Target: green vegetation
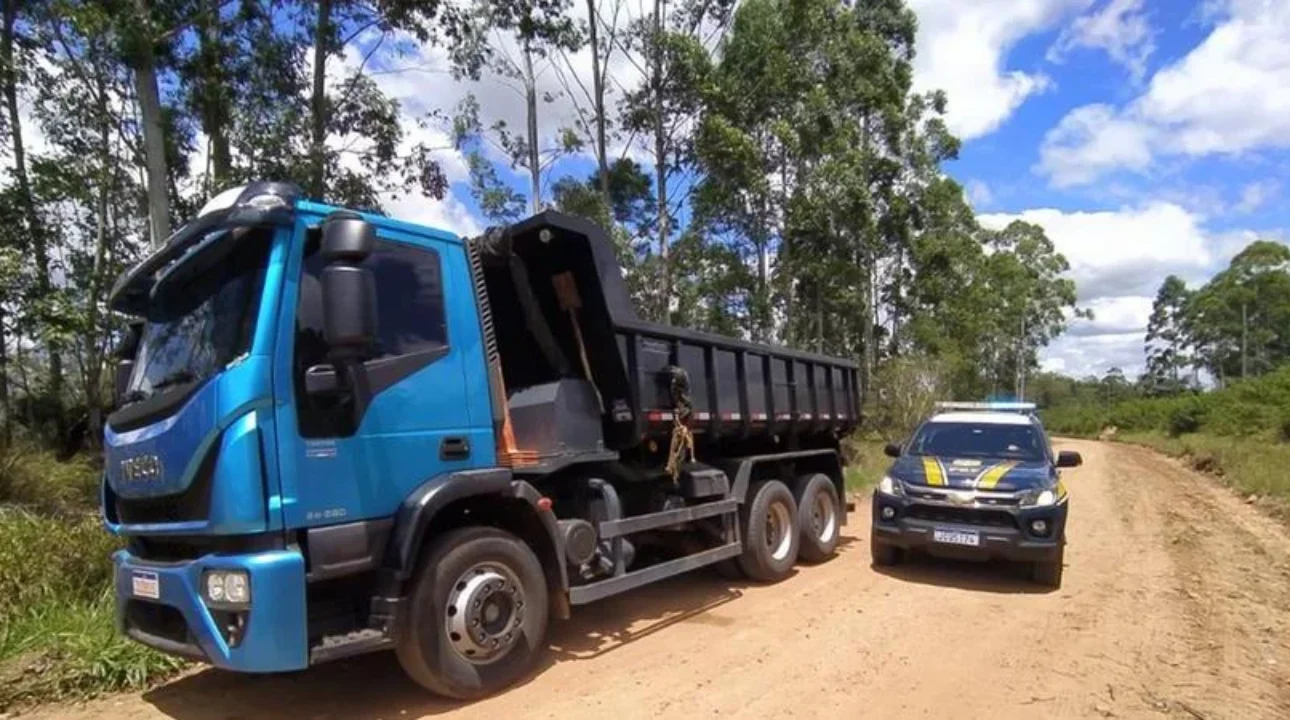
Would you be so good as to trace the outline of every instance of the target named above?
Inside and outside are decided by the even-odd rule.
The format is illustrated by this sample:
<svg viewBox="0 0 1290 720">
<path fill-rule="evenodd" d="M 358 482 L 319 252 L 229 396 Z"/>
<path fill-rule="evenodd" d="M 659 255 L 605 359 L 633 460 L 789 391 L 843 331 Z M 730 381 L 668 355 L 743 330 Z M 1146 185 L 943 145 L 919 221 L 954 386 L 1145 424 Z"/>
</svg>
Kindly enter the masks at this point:
<svg viewBox="0 0 1290 720">
<path fill-rule="evenodd" d="M 127 688 L 139 688 L 175 672 L 183 663 L 147 649 L 116 634 L 113 622 L 110 555 L 119 545 L 104 529 L 94 507 L 98 474 L 92 463 L 82 458 L 60 463 L 46 452 L 12 450 L 0 457 L 0 712 L 18 704 Z"/>
<path fill-rule="evenodd" d="M 889 466 L 891 461 L 882 453 L 885 442 L 874 439 L 862 438 L 850 438 L 843 446 L 850 463 L 846 469 L 846 486 L 849 491 L 863 491 L 869 489 L 879 481 Z"/>
<path fill-rule="evenodd" d="M 1096 437 L 1114 427 L 1114 439 L 1145 444 L 1173 456 L 1185 458 L 1198 469 L 1216 474 L 1242 493 L 1266 498 L 1280 512 L 1284 512 L 1290 497 L 1290 397 L 1290 365 L 1265 375 L 1228 383 L 1226 388 L 1207 392 L 1186 392 L 1164 396 L 1148 396 L 1119 380 L 1081 381 L 1048 377 L 1039 384 L 1041 394 L 1057 400 L 1044 404 L 1043 417 L 1047 429 L 1054 434 Z"/>
</svg>

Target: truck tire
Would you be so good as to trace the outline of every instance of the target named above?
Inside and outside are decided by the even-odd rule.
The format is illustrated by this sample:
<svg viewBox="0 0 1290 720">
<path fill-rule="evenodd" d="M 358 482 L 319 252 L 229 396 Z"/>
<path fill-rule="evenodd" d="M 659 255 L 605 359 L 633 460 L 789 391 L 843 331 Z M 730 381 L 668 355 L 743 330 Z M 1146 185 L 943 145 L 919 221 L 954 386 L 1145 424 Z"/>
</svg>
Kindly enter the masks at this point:
<svg viewBox="0 0 1290 720">
<path fill-rule="evenodd" d="M 765 582 L 778 581 L 787 576 L 796 562 L 800 544 L 800 533 L 796 503 L 788 487 L 778 480 L 770 480 L 750 488 L 751 500 L 741 507 L 741 521 L 744 531 L 744 550 L 738 558 L 740 567 L 749 578 Z"/>
<path fill-rule="evenodd" d="M 1042 586 L 1050 588 L 1057 589 L 1061 588 L 1064 566 L 1064 548 L 1051 560 L 1033 563 L 1031 567 L 1031 576 L 1033 581 Z"/>
<path fill-rule="evenodd" d="M 548 618 L 548 591 L 543 570 L 533 551 L 514 535 L 492 528 L 470 527 L 447 532 L 428 548 L 415 579 L 407 607 L 396 633 L 396 654 L 404 670 L 414 681 L 437 694 L 456 699 L 475 699 L 497 692 L 517 682 L 532 668 L 543 647 Z"/>
<path fill-rule="evenodd" d="M 827 475 L 818 473 L 804 477 L 801 494 L 798 499 L 798 523 L 801 528 L 801 543 L 799 553 L 802 560 L 811 563 L 819 563 L 831 558 L 835 552 L 840 538 L 840 504 L 835 486 Z"/>
</svg>

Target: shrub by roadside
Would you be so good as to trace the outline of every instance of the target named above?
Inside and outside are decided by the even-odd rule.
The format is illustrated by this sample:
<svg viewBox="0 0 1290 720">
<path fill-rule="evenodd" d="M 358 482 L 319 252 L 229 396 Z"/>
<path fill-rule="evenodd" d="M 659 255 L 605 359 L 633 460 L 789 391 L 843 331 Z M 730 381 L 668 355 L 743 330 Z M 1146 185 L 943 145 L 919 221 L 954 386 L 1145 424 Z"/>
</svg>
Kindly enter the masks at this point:
<svg viewBox="0 0 1290 720">
<path fill-rule="evenodd" d="M 883 453 L 884 442 L 876 439 L 852 437 L 843 441 L 843 451 L 850 463 L 846 469 L 846 486 L 849 491 L 863 491 L 878 483 L 891 462 Z"/>
<path fill-rule="evenodd" d="M 58 463 L 49 453 L 12 450 L 0 456 L 0 713 L 15 706 L 115 690 L 142 688 L 178 671 L 185 663 L 147 649 L 118 635 L 114 629 L 110 555 L 119 543 L 104 530 L 95 508 L 98 472 L 94 461 L 85 457 Z"/>
</svg>

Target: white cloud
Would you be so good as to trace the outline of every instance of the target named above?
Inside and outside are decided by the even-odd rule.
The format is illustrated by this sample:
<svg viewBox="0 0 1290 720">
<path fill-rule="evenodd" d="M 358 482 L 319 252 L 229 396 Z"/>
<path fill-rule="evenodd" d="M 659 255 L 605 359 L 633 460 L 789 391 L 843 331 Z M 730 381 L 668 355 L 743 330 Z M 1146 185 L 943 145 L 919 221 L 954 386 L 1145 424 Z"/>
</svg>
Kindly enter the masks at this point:
<svg viewBox="0 0 1290 720">
<path fill-rule="evenodd" d="M 1152 159 L 1149 130 L 1138 123 L 1121 119 L 1113 107 L 1103 104 L 1094 104 L 1077 108 L 1064 117 L 1057 126 L 1048 132 L 1041 144 L 1039 170 L 1050 178 L 1053 185 L 1060 187 L 1087 184 L 1105 172 L 1121 167 L 1139 171 L 1147 169 Z"/>
<path fill-rule="evenodd" d="M 970 179 L 966 184 L 966 192 L 968 200 L 974 208 L 979 209 L 990 205 L 993 201 L 993 194 L 988 185 L 984 182 L 977 179 Z"/>
<path fill-rule="evenodd" d="M 411 196 L 406 196 L 386 202 L 386 207 L 390 215 L 399 219 L 455 233 L 464 236 L 478 235 L 485 229 L 481 221 L 450 191 L 443 200 L 436 200 Z"/>
<path fill-rule="evenodd" d="M 1156 290 L 1166 276 L 1173 273 L 1194 284 L 1205 280 L 1230 257 L 1232 246 L 1249 238 L 1210 234 L 1204 229 L 1202 217 L 1172 202 L 1157 201 L 1108 211 L 1072 212 L 1043 208 L 1012 214 L 987 214 L 979 218 L 985 227 L 998 228 L 1018 219 L 1039 225 L 1071 264 L 1070 276 L 1076 283 L 1080 307 L 1093 310 L 1094 320 L 1073 320 L 1067 333 L 1044 350 L 1045 367 L 1080 376 L 1118 366 L 1131 376 L 1141 370 L 1143 336 Z"/>
<path fill-rule="evenodd" d="M 1061 34 L 1049 51 L 1048 60 L 1060 63 L 1071 51 L 1082 48 L 1104 50 L 1113 61 L 1127 69 L 1135 81 L 1140 80 L 1146 72 L 1146 62 L 1155 49 L 1154 33 L 1144 10 L 1145 0 L 1109 0 L 1098 9 L 1074 20 Z"/>
<path fill-rule="evenodd" d="M 962 0 L 909 0 L 919 19 L 915 65 L 915 85 L 921 91 L 944 89 L 949 99 L 947 125 L 965 141 L 994 132 L 1028 98 L 1052 87 L 1051 80 L 1041 73 L 1005 69 L 1007 54 L 1017 42 L 1029 35 L 1052 27 L 1064 17 L 1087 7 L 1092 0 L 1014 0 L 1008 3 L 966 2 Z"/>
<path fill-rule="evenodd" d="M 1262 180 L 1249 183 L 1242 187 L 1239 200 L 1235 207 L 1236 211 L 1242 213 L 1251 213 L 1262 207 L 1275 197 L 1280 192 L 1280 184 L 1272 180 Z"/>
<path fill-rule="evenodd" d="M 1118 111 L 1100 104 L 1075 109 L 1045 137 L 1037 170 L 1058 186 L 1090 183 L 1106 173 L 1121 169 L 1143 172 L 1160 156 L 1194 157 L 1215 154 L 1234 155 L 1262 148 L 1290 146 L 1290 4 L 1282 0 L 1230 0 L 1212 32 L 1183 58 L 1155 73 L 1143 94 Z"/>
<path fill-rule="evenodd" d="M 1152 295 L 1160 281 L 1170 272 L 1188 278 L 1204 277 L 1216 261 L 1210 241 L 1201 226 L 1202 218 L 1173 203 L 1153 202 L 1137 207 L 1129 207 L 1114 211 L 1069 212 L 1053 209 L 1033 209 L 1015 214 L 987 214 L 980 217 L 984 226 L 998 228 L 1016 219 L 1040 225 L 1071 265 L 1071 274 L 1082 302 L 1098 298 Z"/>
<path fill-rule="evenodd" d="M 1064 335 L 1045 348 L 1040 359 L 1041 366 L 1046 370 L 1062 373 L 1072 377 L 1103 376 L 1111 367 L 1118 367 L 1130 378 L 1140 375 L 1144 371 L 1145 359 L 1143 348 L 1146 333 L 1092 336 L 1077 336 L 1070 334 Z"/>
</svg>

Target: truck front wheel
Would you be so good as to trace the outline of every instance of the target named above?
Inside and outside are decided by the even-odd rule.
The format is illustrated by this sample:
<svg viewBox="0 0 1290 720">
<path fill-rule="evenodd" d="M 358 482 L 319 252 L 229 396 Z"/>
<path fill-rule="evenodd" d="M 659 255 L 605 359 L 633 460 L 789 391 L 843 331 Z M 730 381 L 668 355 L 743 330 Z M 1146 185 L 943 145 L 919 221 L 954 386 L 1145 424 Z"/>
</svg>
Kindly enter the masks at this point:
<svg viewBox="0 0 1290 720">
<path fill-rule="evenodd" d="M 548 596 L 543 570 L 535 554 L 514 535 L 492 528 L 473 527 L 454 530 L 437 539 L 427 551 L 416 577 L 406 611 L 397 631 L 396 653 L 403 668 L 414 681 L 439 695 L 459 699 L 475 699 L 494 693 L 518 681 L 530 670 L 541 651 L 548 620 Z"/>
<path fill-rule="evenodd" d="M 797 559 L 800 541 L 797 505 L 790 490 L 780 481 L 770 480 L 750 488 L 751 500 L 743 505 L 741 518 L 744 530 L 744 549 L 739 558 L 739 564 L 749 578 L 767 582 L 780 580 L 788 575 Z"/>
</svg>

